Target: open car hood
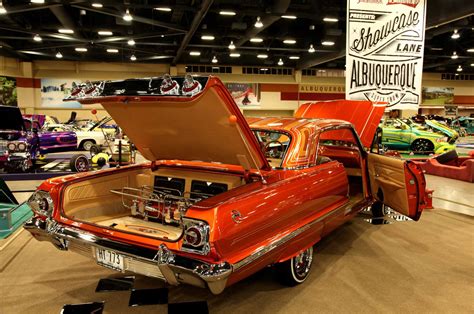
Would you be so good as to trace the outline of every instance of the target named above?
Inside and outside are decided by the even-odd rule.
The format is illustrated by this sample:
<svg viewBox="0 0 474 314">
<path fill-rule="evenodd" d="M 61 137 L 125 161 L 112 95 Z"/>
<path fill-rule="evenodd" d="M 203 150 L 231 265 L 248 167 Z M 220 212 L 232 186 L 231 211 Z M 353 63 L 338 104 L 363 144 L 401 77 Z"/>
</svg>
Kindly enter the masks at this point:
<svg viewBox="0 0 474 314">
<path fill-rule="evenodd" d="M 435 120 L 428 120 L 428 119 L 424 121 L 426 124 L 435 130 L 442 133 L 447 136 L 451 138 L 458 138 L 459 136 L 458 132 L 448 126 L 441 123 Z"/>
<path fill-rule="evenodd" d="M 194 77 L 196 85 L 184 85 L 184 78 L 172 78 L 173 84 L 160 78 L 135 79 L 94 83 L 95 89 L 89 84 L 84 87 L 84 91 L 65 99 L 78 101 L 84 104 L 100 103 L 137 147 L 144 157 L 150 160 L 178 160 L 212 162 L 234 165 L 240 165 L 245 169 L 269 169 L 269 165 L 245 119 L 223 83 L 217 77 Z"/>
<path fill-rule="evenodd" d="M 370 147 L 374 138 L 376 131 L 384 112 L 386 105 L 381 103 L 373 103 L 369 101 L 341 100 L 335 100 L 333 101 L 326 101 L 310 103 L 305 103 L 299 107 L 294 116 L 300 118 L 314 118 L 337 119 L 351 122 L 354 126 L 361 140 L 362 144 L 366 147 Z"/>
<path fill-rule="evenodd" d="M 0 130 L 5 130 L 24 131 L 25 129 L 23 118 L 20 110 L 18 107 L 8 106 L 0 106 Z"/>
</svg>

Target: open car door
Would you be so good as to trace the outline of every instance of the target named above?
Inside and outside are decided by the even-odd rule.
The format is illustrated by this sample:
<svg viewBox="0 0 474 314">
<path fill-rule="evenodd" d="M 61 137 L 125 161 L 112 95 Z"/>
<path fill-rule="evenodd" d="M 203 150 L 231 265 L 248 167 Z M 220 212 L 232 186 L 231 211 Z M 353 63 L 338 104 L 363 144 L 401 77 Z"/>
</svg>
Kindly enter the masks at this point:
<svg viewBox="0 0 474 314">
<path fill-rule="evenodd" d="M 407 216 L 415 220 L 419 219 L 426 203 L 426 198 L 425 194 L 426 182 L 421 168 L 413 162 L 372 153 L 368 153 L 368 161 L 367 159 L 371 191 L 374 198 L 402 214 Z"/>
</svg>

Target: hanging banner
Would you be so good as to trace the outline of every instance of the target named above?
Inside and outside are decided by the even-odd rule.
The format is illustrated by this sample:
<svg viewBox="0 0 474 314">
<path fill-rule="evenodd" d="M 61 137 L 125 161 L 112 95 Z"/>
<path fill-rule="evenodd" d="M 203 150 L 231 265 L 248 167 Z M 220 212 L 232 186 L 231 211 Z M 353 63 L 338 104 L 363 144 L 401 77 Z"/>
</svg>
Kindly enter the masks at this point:
<svg viewBox="0 0 474 314">
<path fill-rule="evenodd" d="M 353 100 L 369 100 L 375 102 L 386 102 L 391 109 L 409 109 L 416 110 L 421 103 L 424 43 L 425 32 L 426 0 L 348 0 L 347 17 L 346 80 L 346 98 Z"/>
</svg>

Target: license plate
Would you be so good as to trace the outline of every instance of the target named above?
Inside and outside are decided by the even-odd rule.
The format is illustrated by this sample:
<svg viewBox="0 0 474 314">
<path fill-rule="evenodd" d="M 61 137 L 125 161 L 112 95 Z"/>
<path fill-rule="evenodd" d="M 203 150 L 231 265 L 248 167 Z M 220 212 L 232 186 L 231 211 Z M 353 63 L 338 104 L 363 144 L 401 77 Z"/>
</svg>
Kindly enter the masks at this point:
<svg viewBox="0 0 474 314">
<path fill-rule="evenodd" d="M 124 271 L 124 256 L 114 251 L 100 248 L 96 248 L 95 251 L 96 259 L 98 264 L 105 267 L 120 271 Z"/>
</svg>

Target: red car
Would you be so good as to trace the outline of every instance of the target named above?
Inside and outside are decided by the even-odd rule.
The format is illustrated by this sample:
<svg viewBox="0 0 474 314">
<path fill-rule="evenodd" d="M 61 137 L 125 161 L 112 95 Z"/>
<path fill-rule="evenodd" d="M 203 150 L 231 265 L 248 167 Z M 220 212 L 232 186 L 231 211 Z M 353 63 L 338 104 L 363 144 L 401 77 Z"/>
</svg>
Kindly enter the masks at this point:
<svg viewBox="0 0 474 314">
<path fill-rule="evenodd" d="M 225 288 L 271 264 L 280 268 L 282 279 L 290 285 L 302 283 L 307 277 L 312 266 L 313 247 L 320 239 L 364 209 L 381 202 L 418 221 L 425 204 L 425 179 L 419 167 L 413 163 L 368 152 L 364 148 L 352 124 L 342 120 L 295 118 L 251 118 L 247 122 L 219 78 L 197 78 L 203 87 L 202 91 L 192 96 L 159 94 L 160 79 L 140 79 L 105 83 L 98 96 L 77 99 L 83 103 L 101 103 L 150 163 L 50 179 L 42 184 L 28 202 L 36 216 L 24 226 L 35 238 L 52 242 L 57 248 L 84 254 L 100 265 L 122 272 L 128 271 L 162 279 L 172 285 L 183 283 L 208 288 L 216 295 Z M 354 118 L 368 120 L 374 110 L 358 110 Z M 181 86 L 184 79 L 175 77 L 176 82 Z"/>
</svg>

